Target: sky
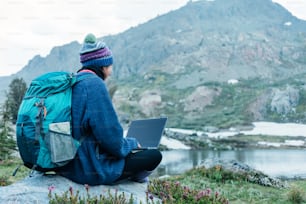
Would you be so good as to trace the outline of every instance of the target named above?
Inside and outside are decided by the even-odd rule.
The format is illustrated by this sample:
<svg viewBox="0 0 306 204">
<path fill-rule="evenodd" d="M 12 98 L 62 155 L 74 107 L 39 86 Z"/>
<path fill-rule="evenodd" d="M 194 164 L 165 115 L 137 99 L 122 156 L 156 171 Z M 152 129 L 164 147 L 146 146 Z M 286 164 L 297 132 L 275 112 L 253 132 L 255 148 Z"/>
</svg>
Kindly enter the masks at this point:
<svg viewBox="0 0 306 204">
<path fill-rule="evenodd" d="M 0 25 L 1 29 L 0 36 L 0 76 L 5 76 L 13 74 L 19 71 L 36 55 L 40 54 L 43 58 L 50 52 L 53 47 L 66 44 L 76 40 L 81 43 L 87 33 L 93 33 L 98 37 L 120 33 L 134 26 L 144 23 L 153 18 L 184 6 L 190 0 L 89 0 L 1 0 L 0 5 Z M 306 20 L 306 0 L 273 0 L 286 8 L 296 17 Z"/>
</svg>

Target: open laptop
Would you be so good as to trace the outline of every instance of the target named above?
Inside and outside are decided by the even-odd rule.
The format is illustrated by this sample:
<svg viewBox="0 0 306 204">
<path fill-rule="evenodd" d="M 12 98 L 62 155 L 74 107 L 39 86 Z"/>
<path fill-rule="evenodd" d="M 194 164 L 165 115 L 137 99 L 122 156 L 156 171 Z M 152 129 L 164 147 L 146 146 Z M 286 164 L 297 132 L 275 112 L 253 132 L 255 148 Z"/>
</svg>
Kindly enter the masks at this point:
<svg viewBox="0 0 306 204">
<path fill-rule="evenodd" d="M 165 117 L 161 118 L 156 118 L 146 119 L 136 120 L 132 121 L 129 128 L 127 133 L 127 137 L 132 137 L 136 138 L 141 146 L 141 149 L 155 149 L 159 146 L 163 132 L 164 129 L 166 124 L 167 119 L 168 118 Z"/>
</svg>

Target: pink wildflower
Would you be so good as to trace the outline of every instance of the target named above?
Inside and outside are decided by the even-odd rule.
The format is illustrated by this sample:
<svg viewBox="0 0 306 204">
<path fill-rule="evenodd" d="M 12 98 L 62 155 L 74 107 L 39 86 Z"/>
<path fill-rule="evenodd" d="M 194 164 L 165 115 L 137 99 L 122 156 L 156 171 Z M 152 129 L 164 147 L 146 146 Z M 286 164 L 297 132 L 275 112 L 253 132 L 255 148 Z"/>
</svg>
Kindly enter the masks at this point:
<svg viewBox="0 0 306 204">
<path fill-rule="evenodd" d="M 73 194 L 73 189 L 70 185 L 69 190 L 71 197 Z"/>
<path fill-rule="evenodd" d="M 86 184 L 84 185 L 87 192 L 88 194 L 89 190 L 89 186 L 90 185 Z"/>
<path fill-rule="evenodd" d="M 190 192 L 190 188 L 188 186 L 184 186 L 183 188 L 184 192 L 189 193 Z"/>
<path fill-rule="evenodd" d="M 207 194 L 209 197 L 212 191 L 209 187 L 208 189 L 206 189 Z"/>
<path fill-rule="evenodd" d="M 48 197 L 52 198 L 51 197 L 52 191 L 56 188 L 52 185 L 53 186 L 49 186 L 48 189 L 49 190 Z"/>
<path fill-rule="evenodd" d="M 215 195 L 216 199 L 219 195 L 219 194 L 216 190 Z"/>
<path fill-rule="evenodd" d="M 170 189 L 170 185 L 167 181 L 165 184 L 165 185 L 166 190 L 169 190 Z"/>
<path fill-rule="evenodd" d="M 164 197 L 165 196 L 164 192 L 160 192 L 160 197 Z"/>
<path fill-rule="evenodd" d="M 49 193 L 51 193 L 55 188 L 56 187 L 52 185 L 48 187 Z"/>
<path fill-rule="evenodd" d="M 198 194 L 197 194 L 195 199 L 198 201 L 203 197 L 206 195 L 206 191 L 199 191 Z"/>
</svg>

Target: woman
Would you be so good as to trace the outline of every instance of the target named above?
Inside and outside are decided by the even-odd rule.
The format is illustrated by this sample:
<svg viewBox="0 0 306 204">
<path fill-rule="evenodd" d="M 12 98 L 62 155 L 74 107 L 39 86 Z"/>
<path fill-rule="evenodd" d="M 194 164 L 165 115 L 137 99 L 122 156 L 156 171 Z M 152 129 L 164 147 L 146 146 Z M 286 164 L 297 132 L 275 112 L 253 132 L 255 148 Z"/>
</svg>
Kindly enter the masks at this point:
<svg viewBox="0 0 306 204">
<path fill-rule="evenodd" d="M 162 155 L 158 150 L 145 150 L 134 153 L 131 151 L 140 147 L 135 138 L 125 138 L 123 135 L 123 129 L 119 122 L 104 81 L 111 75 L 113 60 L 112 54 L 108 47 L 102 42 L 97 40 L 93 34 L 88 34 L 85 39 L 80 52 L 80 60 L 82 64 L 82 68 L 78 71 L 78 77 L 82 75 L 89 75 L 79 82 L 73 87 L 72 104 L 72 134 L 75 139 L 85 138 L 81 146 L 78 150 L 76 158 L 65 166 L 59 169 L 60 174 L 78 183 L 91 185 L 110 184 L 126 179 L 131 179 L 135 181 L 142 182 L 147 181 L 147 176 L 161 163 Z"/>
</svg>

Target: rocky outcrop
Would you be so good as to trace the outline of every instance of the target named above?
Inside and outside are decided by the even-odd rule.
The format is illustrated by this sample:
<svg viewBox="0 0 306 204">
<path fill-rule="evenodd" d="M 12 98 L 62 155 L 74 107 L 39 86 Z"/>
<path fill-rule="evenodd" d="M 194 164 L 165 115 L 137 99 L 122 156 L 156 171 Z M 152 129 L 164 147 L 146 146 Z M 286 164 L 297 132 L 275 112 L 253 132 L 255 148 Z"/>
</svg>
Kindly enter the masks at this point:
<svg viewBox="0 0 306 204">
<path fill-rule="evenodd" d="M 54 174 L 50 175 L 36 174 L 32 177 L 28 177 L 23 180 L 8 186 L 0 187 L 0 204 L 30 204 L 34 203 L 45 204 L 49 203 L 49 199 L 48 197 L 49 191 L 52 191 L 52 194 L 63 195 L 63 193 L 69 191 L 69 187 L 75 193 L 79 190 L 79 195 L 83 198 L 87 197 L 87 192 L 84 185 L 77 184 L 63 177 Z M 127 181 L 116 185 L 108 186 L 104 185 L 94 186 L 89 186 L 88 191 L 91 196 L 95 196 L 104 195 L 107 197 L 109 191 L 113 194 L 116 192 L 120 193 L 124 192 L 127 199 L 128 200 L 133 193 L 134 203 L 145 203 L 147 186 L 146 182 L 142 184 L 141 183 L 129 182 Z"/>
<path fill-rule="evenodd" d="M 146 91 L 143 93 L 142 94 L 139 103 L 141 110 L 146 116 L 149 116 L 154 115 L 155 110 L 162 105 L 162 99 L 159 91 L 156 91 L 152 90 L 150 91 Z"/>
<path fill-rule="evenodd" d="M 289 187 L 287 183 L 280 180 L 281 179 L 271 177 L 258 170 L 254 169 L 248 165 L 235 160 L 228 161 L 224 160 L 219 160 L 209 159 L 204 161 L 201 165 L 201 166 L 205 166 L 205 168 L 210 168 L 218 166 L 220 166 L 225 170 L 226 170 L 247 175 L 247 180 L 252 183 L 258 184 L 264 186 L 275 187 L 280 188 L 284 188 Z"/>
<path fill-rule="evenodd" d="M 287 86 L 284 90 L 276 89 L 273 92 L 273 94 L 271 104 L 271 111 L 274 111 L 278 113 L 279 114 L 287 114 L 295 111 L 294 107 L 298 105 L 299 99 L 299 90 L 296 89 L 290 86 Z"/>
<path fill-rule="evenodd" d="M 262 94 L 257 97 L 255 101 L 248 106 L 248 110 L 252 115 L 254 121 L 260 121 L 264 120 L 265 116 L 267 112 L 267 105 L 271 100 L 271 96 L 272 90 L 270 89 L 265 90 Z"/>
<path fill-rule="evenodd" d="M 202 111 L 206 106 L 211 104 L 213 101 L 214 97 L 218 96 L 220 94 L 221 90 L 217 88 L 216 89 L 212 89 L 204 86 L 198 86 L 193 93 L 186 98 L 185 103 L 184 111 L 190 112 L 191 111 Z"/>
</svg>

